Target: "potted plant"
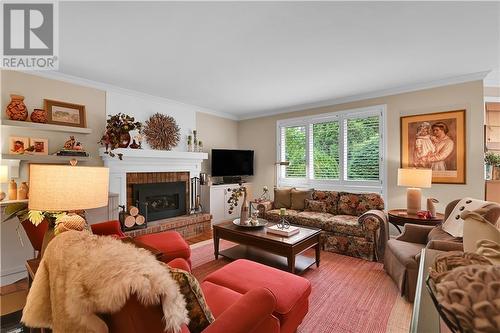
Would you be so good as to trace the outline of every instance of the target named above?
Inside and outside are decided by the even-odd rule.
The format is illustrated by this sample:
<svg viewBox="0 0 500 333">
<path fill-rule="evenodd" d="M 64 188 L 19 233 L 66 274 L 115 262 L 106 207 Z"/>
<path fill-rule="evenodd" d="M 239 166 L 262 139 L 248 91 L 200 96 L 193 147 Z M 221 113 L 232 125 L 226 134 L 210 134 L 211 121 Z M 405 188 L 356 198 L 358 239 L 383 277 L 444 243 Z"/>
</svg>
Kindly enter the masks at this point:
<svg viewBox="0 0 500 333">
<path fill-rule="evenodd" d="M 131 140 L 130 131 L 137 130 L 141 133 L 142 127 L 142 123 L 134 120 L 136 119 L 128 115 L 121 113 L 116 114 L 108 116 L 105 132 L 103 136 L 100 141 L 100 144 L 106 146 L 106 154 L 109 154 L 112 158 L 116 155 L 111 151 L 118 148 L 127 148 L 129 145 Z M 118 153 L 118 157 L 121 159 L 122 155 Z"/>
<path fill-rule="evenodd" d="M 239 187 L 231 190 L 231 195 L 228 200 L 229 208 L 229 214 L 232 214 L 234 208 L 238 206 L 238 201 L 241 196 L 243 196 L 243 200 L 241 204 L 240 224 L 245 225 L 249 224 L 249 205 L 247 199 L 247 191 L 246 187 L 239 183 Z"/>
<path fill-rule="evenodd" d="M 29 210 L 27 203 L 13 203 L 6 206 L 3 217 L 2 222 L 4 222 L 14 217 L 17 217 L 20 223 L 27 221 L 31 222 L 35 226 L 37 226 L 45 220 L 48 222 L 49 227 L 44 237 L 42 247 L 42 254 L 50 241 L 58 233 L 57 224 L 68 214 L 65 212 L 52 212 L 33 210 Z"/>
<path fill-rule="evenodd" d="M 492 152 L 487 152 L 484 159 L 485 163 L 486 171 L 486 175 L 487 179 L 500 179 L 500 154 L 496 154 Z"/>
</svg>

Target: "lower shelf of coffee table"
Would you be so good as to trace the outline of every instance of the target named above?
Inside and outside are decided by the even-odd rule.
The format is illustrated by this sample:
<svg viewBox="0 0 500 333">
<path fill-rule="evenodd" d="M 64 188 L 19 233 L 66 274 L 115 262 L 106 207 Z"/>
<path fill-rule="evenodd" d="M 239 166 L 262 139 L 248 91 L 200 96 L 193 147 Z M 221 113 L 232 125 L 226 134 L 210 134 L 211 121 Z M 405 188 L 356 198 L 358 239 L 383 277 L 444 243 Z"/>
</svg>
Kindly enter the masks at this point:
<svg viewBox="0 0 500 333">
<path fill-rule="evenodd" d="M 244 245 L 238 245 L 221 251 L 218 253 L 220 255 L 233 260 L 240 259 L 246 259 L 254 261 L 289 272 L 287 258 L 257 248 Z M 306 269 L 315 264 L 315 258 L 300 254 L 295 256 L 295 274 L 302 274 Z"/>
</svg>

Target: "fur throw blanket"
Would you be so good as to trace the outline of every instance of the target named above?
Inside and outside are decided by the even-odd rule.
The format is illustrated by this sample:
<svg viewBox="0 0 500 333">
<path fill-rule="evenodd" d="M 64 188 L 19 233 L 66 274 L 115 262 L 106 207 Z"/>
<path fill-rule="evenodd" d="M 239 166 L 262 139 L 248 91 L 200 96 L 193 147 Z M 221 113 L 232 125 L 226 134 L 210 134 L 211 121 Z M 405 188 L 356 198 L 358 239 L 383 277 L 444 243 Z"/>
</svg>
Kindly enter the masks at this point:
<svg viewBox="0 0 500 333">
<path fill-rule="evenodd" d="M 186 303 L 176 283 L 171 277 L 167 266 L 160 263 L 147 251 L 113 238 L 93 235 L 88 232 L 68 231 L 55 237 L 47 247 L 28 295 L 26 305 L 23 311 L 22 322 L 29 327 L 41 327 L 50 328 L 55 332 L 108 332 L 108 326 L 95 314 L 117 312 L 123 307 L 131 295 L 135 294 L 138 300 L 145 305 L 162 304 L 166 331 L 179 332 L 182 324 L 188 322 Z"/>
</svg>

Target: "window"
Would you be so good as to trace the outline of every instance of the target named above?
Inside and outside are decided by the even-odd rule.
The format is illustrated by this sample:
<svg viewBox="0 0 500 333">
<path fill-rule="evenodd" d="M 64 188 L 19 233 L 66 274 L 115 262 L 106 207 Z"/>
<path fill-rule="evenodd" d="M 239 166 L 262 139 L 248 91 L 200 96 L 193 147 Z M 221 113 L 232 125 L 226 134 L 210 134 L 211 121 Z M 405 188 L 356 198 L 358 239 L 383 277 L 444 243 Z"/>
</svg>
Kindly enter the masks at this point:
<svg viewBox="0 0 500 333">
<path fill-rule="evenodd" d="M 282 120 L 278 121 L 278 161 L 288 161 L 290 165 L 279 167 L 278 182 L 279 186 L 307 186 L 317 188 L 352 191 L 374 191 L 382 193 L 385 165 L 383 157 L 384 150 L 383 137 L 385 105 L 367 108 L 352 110 L 301 118 Z"/>
</svg>

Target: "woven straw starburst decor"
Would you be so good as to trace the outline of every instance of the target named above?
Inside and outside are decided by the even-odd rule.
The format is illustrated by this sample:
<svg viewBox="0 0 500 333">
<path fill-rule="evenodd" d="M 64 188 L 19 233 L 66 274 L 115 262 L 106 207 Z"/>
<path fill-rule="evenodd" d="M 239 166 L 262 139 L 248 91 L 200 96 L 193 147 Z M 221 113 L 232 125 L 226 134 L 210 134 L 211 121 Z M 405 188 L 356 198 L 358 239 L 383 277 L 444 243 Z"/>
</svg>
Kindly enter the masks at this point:
<svg viewBox="0 0 500 333">
<path fill-rule="evenodd" d="M 156 113 L 147 120 L 143 132 L 146 139 L 149 145 L 152 149 L 161 150 L 170 150 L 177 145 L 180 139 L 179 127 L 173 117 L 158 113 Z"/>
</svg>

